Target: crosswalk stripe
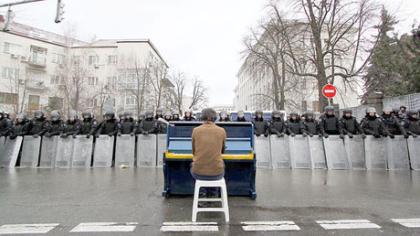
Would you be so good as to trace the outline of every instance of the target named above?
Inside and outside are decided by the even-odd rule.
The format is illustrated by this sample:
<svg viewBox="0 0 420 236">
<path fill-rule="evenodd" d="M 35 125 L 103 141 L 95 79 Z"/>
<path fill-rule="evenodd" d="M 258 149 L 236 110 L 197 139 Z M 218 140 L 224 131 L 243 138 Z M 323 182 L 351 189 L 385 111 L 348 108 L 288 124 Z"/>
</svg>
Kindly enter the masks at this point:
<svg viewBox="0 0 420 236">
<path fill-rule="evenodd" d="M 242 229 L 245 231 L 292 231 L 300 230 L 300 227 L 296 225 L 293 221 L 249 221 L 245 222 L 241 222 L 242 226 Z"/>
<path fill-rule="evenodd" d="M 135 222 L 120 223 L 112 222 L 93 222 L 89 223 L 81 223 L 71 230 L 70 232 L 131 232 L 135 230 L 137 223 Z"/>
<path fill-rule="evenodd" d="M 52 230 L 60 224 L 57 223 L 51 223 L 47 224 L 9 224 L 0 226 L 0 235 L 9 234 L 43 234 L 47 233 Z"/>
<path fill-rule="evenodd" d="M 161 232 L 216 232 L 219 230 L 218 226 L 216 222 L 164 222 L 160 229 Z"/>
<path fill-rule="evenodd" d="M 420 228 L 420 218 L 409 218 L 407 219 L 391 219 L 392 221 L 400 224 L 408 228 Z"/>
<path fill-rule="evenodd" d="M 373 223 L 368 220 L 362 219 L 359 219 L 355 220 L 324 220 L 316 221 L 320 226 L 327 230 L 338 229 L 377 229 L 382 228 L 378 225 Z"/>
</svg>

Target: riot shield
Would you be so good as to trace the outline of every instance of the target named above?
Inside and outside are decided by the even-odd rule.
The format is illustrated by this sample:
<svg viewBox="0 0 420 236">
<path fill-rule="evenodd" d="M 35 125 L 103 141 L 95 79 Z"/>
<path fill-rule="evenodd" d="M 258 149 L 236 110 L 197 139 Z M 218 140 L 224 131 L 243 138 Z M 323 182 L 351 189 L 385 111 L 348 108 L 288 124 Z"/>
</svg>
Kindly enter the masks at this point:
<svg viewBox="0 0 420 236">
<path fill-rule="evenodd" d="M 152 167 L 156 166 L 156 157 L 157 149 L 156 151 L 157 143 L 156 145 L 157 136 L 153 134 L 148 134 L 150 135 L 138 135 L 137 148 L 137 166 L 140 167 Z"/>
<path fill-rule="evenodd" d="M 163 163 L 163 155 L 167 148 L 167 135 L 165 134 L 158 134 L 157 137 L 157 165 L 158 167 L 162 167 Z"/>
<path fill-rule="evenodd" d="M 4 149 L 5 151 L 5 146 L 6 138 L 4 137 L 0 137 L 0 160 L 4 160 L 2 159 L 7 158 L 5 155 Z"/>
<path fill-rule="evenodd" d="M 254 141 L 257 165 L 257 167 L 262 168 L 271 168 L 272 166 L 271 157 L 270 146 L 270 142 L 269 137 L 259 136 L 261 137 L 254 136 Z"/>
<path fill-rule="evenodd" d="M 364 140 L 361 135 L 354 135 L 353 138 L 348 138 L 350 137 L 346 136 L 344 142 L 345 148 L 351 169 L 364 169 L 366 168 L 365 161 Z"/>
<path fill-rule="evenodd" d="M 271 155 L 272 161 L 272 167 L 276 169 L 279 168 L 291 168 L 290 156 L 288 136 L 283 137 L 279 137 L 276 135 L 271 135 L 270 138 Z"/>
<path fill-rule="evenodd" d="M 135 136 L 127 135 L 122 135 L 117 137 L 116 142 L 115 163 L 115 167 L 124 166 L 134 167 L 135 151 Z"/>
<path fill-rule="evenodd" d="M 41 137 L 34 138 L 33 136 L 24 136 L 23 142 L 22 149 L 20 164 L 21 167 L 37 167 L 38 165 L 40 148 L 41 146 Z"/>
<path fill-rule="evenodd" d="M 72 159 L 74 148 L 74 139 L 70 136 L 71 137 L 63 138 L 59 138 L 58 141 L 57 148 L 56 163 L 56 167 L 63 168 L 69 168 L 71 167 Z"/>
<path fill-rule="evenodd" d="M 12 168 L 16 166 L 16 164 L 21 146 L 22 145 L 23 137 L 19 136 L 14 139 L 6 139 L 6 141 L 2 154 L 2 158 L 0 161 L 0 166 L 3 167 L 7 167 Z"/>
<path fill-rule="evenodd" d="M 407 142 L 405 138 L 401 135 L 399 135 L 394 138 L 395 139 L 387 138 L 386 142 L 387 150 L 387 159 L 388 169 L 391 170 L 409 170 L 410 166 L 408 154 Z"/>
<path fill-rule="evenodd" d="M 384 170 L 387 168 L 386 151 L 386 143 L 384 138 L 376 138 L 370 135 L 368 135 L 365 140 L 365 153 L 366 169 L 380 169 Z"/>
<path fill-rule="evenodd" d="M 327 169 L 325 155 L 322 138 L 321 138 L 317 136 L 312 136 L 314 137 L 308 137 L 309 143 L 309 147 L 312 165 L 313 170 L 314 169 Z"/>
<path fill-rule="evenodd" d="M 420 170 L 420 137 L 414 138 L 411 135 L 407 141 L 410 159 L 411 168 L 414 170 Z"/>
<path fill-rule="evenodd" d="M 313 165 L 312 164 L 309 146 L 308 138 L 301 135 L 298 135 L 294 137 L 289 137 L 289 143 L 291 162 L 291 167 L 294 169 L 304 168 L 305 169 L 311 169 Z"/>
<path fill-rule="evenodd" d="M 93 148 L 93 137 L 87 139 L 85 135 L 81 135 L 76 137 L 74 141 L 74 147 L 72 157 L 72 167 L 75 168 L 84 167 L 89 168 L 91 165 L 92 154 Z"/>
<path fill-rule="evenodd" d="M 323 138 L 325 154 L 326 158 L 327 164 L 328 169 L 349 169 L 350 165 L 348 160 L 346 150 L 345 152 L 344 141 L 337 135 L 331 135 L 327 138 Z"/>
<path fill-rule="evenodd" d="M 40 158 L 40 163 L 39 167 L 46 168 L 51 168 L 55 167 L 55 162 L 57 151 L 57 147 L 59 136 L 47 137 L 44 136 L 42 139 L 41 153 Z"/>
<path fill-rule="evenodd" d="M 115 136 L 101 135 L 97 138 L 96 137 L 94 152 L 93 163 L 93 167 L 112 167 L 113 158 L 114 140 Z"/>
</svg>

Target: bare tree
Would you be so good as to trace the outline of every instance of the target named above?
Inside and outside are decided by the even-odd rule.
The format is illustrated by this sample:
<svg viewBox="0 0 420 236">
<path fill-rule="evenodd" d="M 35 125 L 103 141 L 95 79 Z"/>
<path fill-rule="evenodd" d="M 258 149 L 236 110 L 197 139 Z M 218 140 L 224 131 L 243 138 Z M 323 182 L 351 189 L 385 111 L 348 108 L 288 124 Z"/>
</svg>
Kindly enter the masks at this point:
<svg viewBox="0 0 420 236">
<path fill-rule="evenodd" d="M 204 86 L 203 81 L 197 78 L 194 78 L 193 81 L 192 86 L 193 84 L 192 92 L 192 96 L 190 105 L 187 107 L 190 109 L 195 108 L 197 109 L 205 103 L 207 102 L 207 88 Z"/>
<path fill-rule="evenodd" d="M 295 67 L 299 61 L 303 61 L 312 65 L 312 71 L 303 73 L 298 70 L 293 71 L 297 75 L 311 77 L 317 80 L 318 86 L 318 95 L 321 107 L 326 106 L 328 101 L 322 94 L 322 87 L 329 83 L 333 84 L 339 77 L 349 88 L 354 89 L 355 79 L 364 73 L 371 55 L 371 48 L 376 44 L 380 34 L 374 31 L 374 27 L 377 23 L 376 18 L 378 8 L 369 0 L 352 1 L 350 0 L 293 0 L 295 6 L 305 17 L 309 27 L 304 31 L 309 32 L 310 38 L 301 42 L 309 49 L 307 54 L 300 57 L 293 58 L 295 62 Z"/>
<path fill-rule="evenodd" d="M 288 60 L 291 42 L 290 40 L 295 37 L 298 32 L 294 30 L 295 24 L 285 24 L 282 18 L 273 11 L 268 15 L 268 19 L 260 24 L 256 29 L 251 29 L 250 35 L 244 39 L 245 50 L 243 52 L 246 57 L 247 69 L 254 79 L 255 84 L 266 78 L 271 78 L 270 89 L 261 93 L 253 94 L 255 96 L 259 96 L 267 100 L 271 100 L 275 107 L 273 108 L 284 110 L 286 103 L 286 93 L 295 88 L 297 81 L 297 77 L 292 74 L 288 74 Z M 274 10 L 278 9 L 273 4 Z"/>
<path fill-rule="evenodd" d="M 155 109 L 159 109 L 162 105 L 162 101 L 163 99 L 167 88 L 171 86 L 171 83 L 168 79 L 168 69 L 166 65 L 162 63 L 151 63 L 150 68 L 151 76 L 150 80 L 150 84 L 152 89 L 152 95 Z"/>
<path fill-rule="evenodd" d="M 184 103 L 184 98 L 187 80 L 184 73 L 180 72 L 176 73 L 173 73 L 173 76 L 172 74 L 171 79 L 174 84 L 174 96 L 173 100 L 177 110 L 179 114 L 182 114 L 182 110 Z"/>
</svg>

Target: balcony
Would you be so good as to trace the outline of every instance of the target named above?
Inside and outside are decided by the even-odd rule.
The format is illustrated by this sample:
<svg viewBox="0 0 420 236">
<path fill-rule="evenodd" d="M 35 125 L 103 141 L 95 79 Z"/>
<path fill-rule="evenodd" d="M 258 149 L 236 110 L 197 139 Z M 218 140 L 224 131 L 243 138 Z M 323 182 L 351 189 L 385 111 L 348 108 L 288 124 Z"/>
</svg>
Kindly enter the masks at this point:
<svg viewBox="0 0 420 236">
<path fill-rule="evenodd" d="M 26 88 L 32 90 L 45 90 L 48 88 L 44 85 L 46 84 L 42 81 L 36 80 L 28 80 L 26 83 Z"/>
<path fill-rule="evenodd" d="M 42 54 L 39 54 L 33 53 L 29 59 L 27 61 L 28 64 L 35 67 L 41 68 L 45 68 L 46 66 L 46 56 Z"/>
</svg>

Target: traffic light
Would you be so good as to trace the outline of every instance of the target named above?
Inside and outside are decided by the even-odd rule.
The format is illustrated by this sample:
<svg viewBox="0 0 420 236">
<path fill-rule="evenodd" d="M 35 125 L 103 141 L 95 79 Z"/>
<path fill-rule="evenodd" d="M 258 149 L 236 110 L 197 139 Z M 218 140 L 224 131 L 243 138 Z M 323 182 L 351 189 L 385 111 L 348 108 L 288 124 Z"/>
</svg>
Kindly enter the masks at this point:
<svg viewBox="0 0 420 236">
<path fill-rule="evenodd" d="M 55 23 L 59 23 L 64 19 L 63 14 L 64 16 L 64 4 L 62 0 L 57 0 L 57 9 L 56 14 Z"/>
</svg>

